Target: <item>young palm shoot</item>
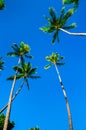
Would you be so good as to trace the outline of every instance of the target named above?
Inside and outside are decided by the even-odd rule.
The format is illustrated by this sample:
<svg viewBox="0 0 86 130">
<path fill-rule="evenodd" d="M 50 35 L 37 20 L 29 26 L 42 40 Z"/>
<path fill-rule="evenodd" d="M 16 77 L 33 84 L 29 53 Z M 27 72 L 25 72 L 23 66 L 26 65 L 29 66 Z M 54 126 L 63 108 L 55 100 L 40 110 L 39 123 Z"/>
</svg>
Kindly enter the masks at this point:
<svg viewBox="0 0 86 130">
<path fill-rule="evenodd" d="M 64 98 L 66 102 L 66 106 L 68 115 L 69 127 L 70 130 L 73 130 L 72 118 L 69 104 L 67 96 L 66 91 L 63 84 L 60 74 L 58 68 L 58 66 L 64 65 L 64 63 L 60 61 L 65 57 L 59 55 L 58 53 L 52 53 L 52 55 L 48 56 L 46 56 L 46 60 L 51 63 L 47 65 L 46 64 L 45 69 L 49 69 L 52 65 L 54 65 L 57 73 L 58 77 L 61 87 L 64 97 Z"/>
<path fill-rule="evenodd" d="M 67 25 L 67 23 L 68 19 L 73 15 L 76 9 L 76 7 L 74 7 L 70 9 L 66 12 L 65 13 L 65 8 L 63 7 L 61 11 L 60 16 L 57 17 L 55 11 L 55 9 L 50 7 L 49 10 L 50 15 L 51 17 L 50 18 L 45 16 L 45 18 L 48 22 L 48 25 L 46 26 L 41 27 L 40 30 L 42 30 L 44 32 L 49 33 L 53 33 L 53 36 L 52 43 L 55 43 L 56 39 L 57 39 L 59 43 L 59 35 L 58 37 L 59 31 L 62 31 L 70 35 L 77 36 L 86 36 L 86 33 L 73 33 L 66 30 L 68 30 L 76 27 L 76 23 L 71 23 L 73 24 Z"/>
<path fill-rule="evenodd" d="M 15 99 L 23 87 L 25 83 L 26 83 L 26 84 L 29 91 L 29 84 L 28 80 L 29 78 L 33 79 L 37 79 L 41 77 L 39 76 L 35 76 L 36 72 L 37 74 L 36 69 L 38 68 L 32 68 L 32 66 L 29 62 L 28 64 L 24 63 L 20 66 L 21 67 L 16 66 L 12 68 L 16 71 L 17 67 L 18 69 L 18 76 L 17 74 L 16 79 L 21 79 L 22 78 L 23 79 L 21 85 L 20 86 L 14 95 L 12 99 L 12 101 Z M 8 104 L 4 106 L 0 111 L 1 114 L 8 106 Z M 14 76 L 10 76 L 7 80 L 13 80 L 14 78 Z"/>
<path fill-rule="evenodd" d="M 30 57 L 27 55 L 30 51 L 30 48 L 28 44 L 26 44 L 23 42 L 21 42 L 19 47 L 15 42 L 13 46 L 10 47 L 13 49 L 13 52 L 10 52 L 7 54 L 8 56 L 17 57 L 19 58 L 18 63 L 18 67 L 20 64 L 20 63 L 24 61 L 24 55 L 26 57 Z M 3 130 L 7 130 L 8 123 L 10 115 L 11 109 L 12 99 L 15 85 L 16 81 L 16 77 L 18 73 L 18 69 L 16 69 L 16 71 L 12 85 L 11 89 L 8 103 L 8 107 L 6 115 L 6 117 Z"/>
</svg>

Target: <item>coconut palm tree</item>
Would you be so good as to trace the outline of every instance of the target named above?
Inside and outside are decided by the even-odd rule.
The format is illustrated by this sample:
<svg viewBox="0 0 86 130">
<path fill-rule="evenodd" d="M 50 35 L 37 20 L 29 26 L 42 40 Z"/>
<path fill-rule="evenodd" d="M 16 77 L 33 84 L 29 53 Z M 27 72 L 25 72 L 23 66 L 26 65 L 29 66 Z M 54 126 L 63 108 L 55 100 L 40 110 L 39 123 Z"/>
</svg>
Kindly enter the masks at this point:
<svg viewBox="0 0 86 130">
<path fill-rule="evenodd" d="M 44 16 L 47 21 L 48 21 L 48 25 L 46 26 L 41 27 L 40 30 L 44 31 L 42 32 L 50 33 L 54 33 L 53 36 L 52 43 L 54 43 L 57 38 L 58 42 L 59 42 L 59 36 L 58 38 L 59 31 L 62 31 L 68 34 L 76 36 L 86 36 L 86 33 L 73 33 L 66 30 L 68 30 L 76 27 L 76 23 L 71 23 L 73 24 L 67 25 L 67 23 L 68 19 L 73 15 L 76 9 L 75 5 L 74 7 L 70 9 L 66 12 L 65 13 L 65 8 L 63 7 L 61 11 L 60 16 L 57 17 L 56 14 L 55 9 L 51 7 L 49 8 L 49 12 L 51 17 L 50 18 L 45 16 Z"/>
<path fill-rule="evenodd" d="M 21 65 L 21 67 L 16 66 L 12 68 L 16 71 L 17 68 L 18 70 L 18 76 L 17 74 L 16 79 L 20 79 L 23 78 L 22 82 L 20 86 L 12 98 L 12 102 L 14 100 L 21 90 L 25 83 L 26 83 L 26 84 L 28 88 L 29 91 L 29 87 L 28 78 L 35 79 L 40 78 L 40 76 L 35 76 L 36 72 L 36 69 L 38 68 L 32 68 L 32 66 L 29 62 L 28 64 L 24 63 Z M 0 111 L 1 114 L 8 106 L 8 104 L 4 106 Z M 14 78 L 14 76 L 10 76 L 7 80 L 13 80 Z"/>
<path fill-rule="evenodd" d="M 5 6 L 4 4 L 4 0 L 0 0 L 0 10 L 3 10 Z"/>
<path fill-rule="evenodd" d="M 66 106 L 68 115 L 69 127 L 70 130 L 73 130 L 72 118 L 69 104 L 67 96 L 66 91 L 63 84 L 60 74 L 58 68 L 58 66 L 64 65 L 64 63 L 60 61 L 65 57 L 59 55 L 58 53 L 52 53 L 52 55 L 48 56 L 46 56 L 46 60 L 50 62 L 51 63 L 47 65 L 46 64 L 45 69 L 49 69 L 52 65 L 54 65 L 57 73 L 58 77 L 61 87 L 64 97 L 64 98 L 66 102 Z"/>
<path fill-rule="evenodd" d="M 2 57 L 0 57 L 0 71 L 4 69 L 3 64 L 5 63 L 2 61 Z"/>
<path fill-rule="evenodd" d="M 11 56 L 15 57 L 15 56 L 19 58 L 18 63 L 18 67 L 20 64 L 20 63 L 24 61 L 24 55 L 26 57 L 30 57 L 27 55 L 30 51 L 30 48 L 28 44 L 26 44 L 23 42 L 21 42 L 19 47 L 15 42 L 13 46 L 10 47 L 13 49 L 13 52 L 10 52 L 6 55 Z M 18 69 L 17 69 L 15 74 L 11 89 L 8 103 L 8 107 L 6 115 L 6 117 L 3 130 L 7 130 L 8 123 L 11 109 L 11 106 L 13 94 L 16 81 L 16 77 L 18 72 Z"/>
</svg>

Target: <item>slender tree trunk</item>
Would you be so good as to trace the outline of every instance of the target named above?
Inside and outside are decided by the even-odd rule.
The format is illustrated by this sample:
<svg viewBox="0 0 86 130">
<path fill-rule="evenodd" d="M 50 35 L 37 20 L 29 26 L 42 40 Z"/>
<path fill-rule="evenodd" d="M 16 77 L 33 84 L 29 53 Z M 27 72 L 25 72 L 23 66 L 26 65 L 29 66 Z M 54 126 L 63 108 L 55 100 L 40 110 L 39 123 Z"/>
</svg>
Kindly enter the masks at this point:
<svg viewBox="0 0 86 130">
<path fill-rule="evenodd" d="M 12 98 L 12 101 L 15 99 L 21 90 L 25 82 L 25 79 L 24 79 L 21 84 L 20 86 Z M 6 104 L 0 111 L 0 115 L 8 106 L 8 104 Z"/>
<path fill-rule="evenodd" d="M 9 119 L 10 117 L 11 107 L 13 94 L 16 81 L 16 77 L 18 72 L 18 68 L 16 71 L 16 73 L 14 77 L 13 83 L 11 89 L 8 103 L 8 108 L 6 114 L 5 123 L 4 121 L 4 126 L 3 130 L 7 130 Z M 21 58 L 19 58 L 18 65 L 20 64 Z"/>
<path fill-rule="evenodd" d="M 60 83 L 64 97 L 65 101 L 66 101 L 66 105 L 68 116 L 69 126 L 69 130 L 73 130 L 72 118 L 69 104 L 66 92 L 64 86 L 62 82 L 62 80 L 60 76 L 60 73 L 59 73 L 57 65 L 55 63 L 56 72 L 57 72 Z"/>
<path fill-rule="evenodd" d="M 86 33 L 73 33 L 66 30 L 62 28 L 60 28 L 58 29 L 70 35 L 77 36 L 86 36 Z"/>
</svg>

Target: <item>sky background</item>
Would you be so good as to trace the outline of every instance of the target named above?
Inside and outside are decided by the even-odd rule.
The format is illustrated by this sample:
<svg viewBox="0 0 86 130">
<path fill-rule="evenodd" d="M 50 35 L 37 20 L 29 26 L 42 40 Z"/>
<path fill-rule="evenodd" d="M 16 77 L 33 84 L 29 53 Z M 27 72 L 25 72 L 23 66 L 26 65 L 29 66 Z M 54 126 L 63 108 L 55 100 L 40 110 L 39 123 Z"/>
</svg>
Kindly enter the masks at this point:
<svg viewBox="0 0 86 130">
<path fill-rule="evenodd" d="M 22 41 L 30 45 L 31 49 L 30 54 L 34 56 L 34 57 L 31 61 L 33 67 L 37 66 L 38 67 L 37 71 L 37 75 L 41 75 L 41 79 L 35 80 L 29 79 L 30 90 L 29 92 L 25 84 L 20 93 L 14 101 L 12 105 L 11 115 L 10 120 L 15 122 L 15 126 L 13 130 L 28 130 L 29 128 L 39 126 L 41 130 L 69 130 L 67 113 L 65 101 L 63 95 L 58 79 L 56 72 L 54 67 L 48 70 L 44 70 L 44 67 L 47 63 L 44 56 L 49 55 L 53 52 L 57 52 L 65 56 L 64 60 L 66 64 L 59 68 L 60 73 L 66 90 L 70 105 L 71 109 L 73 124 L 74 130 L 86 130 L 86 37 L 68 36 L 70 35 L 63 33 L 65 32 L 60 32 L 60 42 L 58 45 L 57 41 L 53 46 L 51 43 L 52 35 L 44 33 L 38 29 L 48 23 L 43 17 L 43 15 L 49 16 L 48 8 L 53 6 L 56 10 L 58 16 L 63 5 L 60 0 L 15 0 L 13 1 L 5 1 L 6 8 L 0 12 L 0 54 L 3 58 L 5 63 L 5 69 L 0 72 L 0 110 L 8 101 L 9 95 L 12 83 L 11 81 L 6 81 L 6 78 L 13 74 L 12 67 L 17 64 L 18 59 L 16 58 L 7 57 L 5 54 L 11 50 L 10 46 L 14 43 L 18 44 Z M 80 0 L 78 9 L 68 22 L 69 23 L 76 22 L 78 26 L 70 31 L 74 32 L 86 32 L 86 1 Z M 15 92 L 17 89 L 21 81 L 18 81 L 15 87 Z M 4 110 L 4 115 L 6 112 Z"/>
</svg>

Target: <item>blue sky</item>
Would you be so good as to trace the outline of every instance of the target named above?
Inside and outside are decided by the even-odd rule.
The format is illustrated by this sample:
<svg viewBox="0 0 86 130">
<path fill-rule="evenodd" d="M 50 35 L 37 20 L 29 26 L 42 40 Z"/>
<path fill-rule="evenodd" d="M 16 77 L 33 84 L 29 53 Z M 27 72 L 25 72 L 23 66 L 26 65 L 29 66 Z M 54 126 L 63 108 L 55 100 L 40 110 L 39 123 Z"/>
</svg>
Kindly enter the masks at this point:
<svg viewBox="0 0 86 130">
<path fill-rule="evenodd" d="M 55 7 L 58 15 L 60 11 L 62 6 L 62 5 L 60 0 L 41 0 L 43 1 L 37 0 L 36 1 L 30 0 L 17 0 L 13 1 L 5 1 L 6 9 L 0 12 L 0 45 L 1 47 L 0 52 L 0 56 L 2 56 L 5 62 L 5 70 L 0 73 L 0 110 L 8 101 L 9 95 L 11 87 L 12 82 L 6 80 L 6 78 L 13 74 L 12 67 L 17 64 L 17 58 L 11 58 L 6 56 L 7 52 L 11 51 L 10 46 L 15 42 L 19 44 L 22 41 L 29 44 L 31 48 L 31 54 L 35 57 L 31 61 L 33 67 L 38 66 L 37 72 L 41 77 L 41 79 L 35 80 L 29 79 L 30 91 L 28 91 L 25 85 L 22 90 L 18 96 L 15 100 L 12 105 L 11 115 L 10 119 L 15 122 L 15 126 L 14 130 L 28 130 L 29 128 L 39 126 L 41 130 L 69 130 L 67 114 L 65 102 L 56 73 L 54 67 L 46 71 L 42 68 L 48 63 L 45 60 L 45 55 L 49 55 L 53 52 L 57 52 L 65 56 L 65 60 L 66 64 L 62 67 L 59 68 L 60 73 L 66 90 L 70 105 L 72 114 L 73 124 L 74 130 L 86 130 L 86 118 L 85 120 L 86 114 L 86 75 L 85 77 L 86 71 L 86 37 L 80 37 L 70 36 L 60 31 L 60 44 L 56 43 L 55 45 L 51 45 L 52 35 L 46 34 L 39 30 L 39 26 L 40 27 L 47 24 L 47 21 L 43 18 L 43 14 L 49 16 L 48 7 Z M 86 1 L 80 0 L 79 8 L 75 14 L 70 18 L 69 23 L 76 22 L 78 27 L 70 31 L 75 32 L 86 32 L 86 18 L 85 14 L 86 10 Z M 21 81 L 16 84 L 15 91 L 16 91 Z"/>
</svg>

